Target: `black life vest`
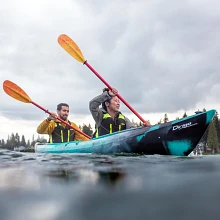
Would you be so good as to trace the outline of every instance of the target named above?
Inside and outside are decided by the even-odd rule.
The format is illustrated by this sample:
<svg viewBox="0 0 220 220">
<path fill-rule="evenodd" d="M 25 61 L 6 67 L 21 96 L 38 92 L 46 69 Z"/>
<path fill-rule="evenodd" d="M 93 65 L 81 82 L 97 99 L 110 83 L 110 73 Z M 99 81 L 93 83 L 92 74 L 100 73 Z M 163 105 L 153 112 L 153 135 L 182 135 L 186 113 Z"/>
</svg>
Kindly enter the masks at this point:
<svg viewBox="0 0 220 220">
<path fill-rule="evenodd" d="M 49 138 L 49 143 L 56 143 L 67 142 L 74 141 L 75 136 L 74 129 L 73 129 L 67 125 L 66 125 L 65 129 L 60 122 L 55 122 L 55 127 L 53 132 L 52 133 Z M 72 122 L 68 121 L 69 124 L 72 124 L 70 123 Z"/>
<path fill-rule="evenodd" d="M 98 137 L 107 134 L 111 134 L 111 133 L 123 130 L 127 129 L 126 128 L 126 126 L 125 117 L 119 112 L 117 116 L 116 116 L 114 120 L 108 113 L 103 113 L 103 118 L 100 126 L 98 127 L 100 128 L 96 128 L 96 130 L 93 136 L 94 137 Z"/>
</svg>

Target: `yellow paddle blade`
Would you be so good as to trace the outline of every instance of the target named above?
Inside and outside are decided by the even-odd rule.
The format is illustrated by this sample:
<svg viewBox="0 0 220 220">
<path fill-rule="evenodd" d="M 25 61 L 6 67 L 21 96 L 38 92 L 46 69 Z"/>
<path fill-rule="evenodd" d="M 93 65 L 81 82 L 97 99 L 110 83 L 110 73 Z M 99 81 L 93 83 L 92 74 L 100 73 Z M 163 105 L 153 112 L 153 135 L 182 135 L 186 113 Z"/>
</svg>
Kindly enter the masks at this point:
<svg viewBox="0 0 220 220">
<path fill-rule="evenodd" d="M 84 63 L 86 61 L 80 49 L 77 45 L 71 38 L 64 34 L 63 34 L 58 37 L 58 42 L 63 49 L 65 50 L 73 57 L 78 61 L 82 63 Z"/>
<path fill-rule="evenodd" d="M 32 101 L 30 98 L 19 86 L 12 82 L 8 80 L 5 80 L 3 83 L 3 88 L 5 92 L 6 93 L 13 98 L 22 102 L 29 103 L 33 102 Z"/>
</svg>

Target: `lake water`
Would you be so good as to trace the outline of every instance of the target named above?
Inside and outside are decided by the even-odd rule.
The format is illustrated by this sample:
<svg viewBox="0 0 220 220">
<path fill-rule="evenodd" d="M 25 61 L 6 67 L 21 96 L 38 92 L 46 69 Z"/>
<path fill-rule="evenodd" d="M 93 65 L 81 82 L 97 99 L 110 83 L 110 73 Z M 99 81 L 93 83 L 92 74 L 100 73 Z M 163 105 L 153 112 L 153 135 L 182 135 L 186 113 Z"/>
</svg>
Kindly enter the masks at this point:
<svg viewBox="0 0 220 220">
<path fill-rule="evenodd" d="M 45 154 L 25 153 L 21 153 L 10 151 L 0 150 L 0 219 L 26 220 L 55 220 L 116 220 L 131 220 L 138 219 L 142 220 L 173 219 L 177 220 L 188 219 L 197 219 L 201 220 L 206 219 L 220 219 L 220 156 L 184 157 L 150 155 L 112 155 L 114 156 L 98 155 Z"/>
</svg>

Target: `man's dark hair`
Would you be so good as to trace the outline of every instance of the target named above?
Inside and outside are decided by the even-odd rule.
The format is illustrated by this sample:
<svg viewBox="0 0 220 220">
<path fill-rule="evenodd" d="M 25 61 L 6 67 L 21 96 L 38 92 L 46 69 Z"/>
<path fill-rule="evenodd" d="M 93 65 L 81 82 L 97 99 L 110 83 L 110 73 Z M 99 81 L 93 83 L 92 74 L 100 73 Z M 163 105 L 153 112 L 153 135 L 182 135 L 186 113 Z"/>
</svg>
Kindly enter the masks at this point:
<svg viewBox="0 0 220 220">
<path fill-rule="evenodd" d="M 61 103 L 57 105 L 57 109 L 59 112 L 62 108 L 62 106 L 70 107 L 69 106 L 69 105 L 65 103 Z"/>
</svg>

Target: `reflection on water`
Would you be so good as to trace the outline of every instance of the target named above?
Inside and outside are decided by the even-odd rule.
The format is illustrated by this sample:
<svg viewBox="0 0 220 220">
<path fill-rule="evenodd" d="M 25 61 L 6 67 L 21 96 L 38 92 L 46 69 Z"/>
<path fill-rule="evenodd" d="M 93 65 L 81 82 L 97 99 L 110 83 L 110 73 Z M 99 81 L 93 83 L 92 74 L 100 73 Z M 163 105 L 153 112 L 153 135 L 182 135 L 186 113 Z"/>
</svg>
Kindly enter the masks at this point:
<svg viewBox="0 0 220 220">
<path fill-rule="evenodd" d="M 22 219 L 69 219 L 83 220 L 116 219 L 181 219 L 215 219 L 219 216 L 218 205 L 220 198 L 219 190 L 220 174 L 220 156 L 186 157 L 161 156 L 157 155 L 150 156 L 126 155 L 116 155 L 110 156 L 86 154 L 79 154 L 75 155 L 67 154 L 56 155 L 48 154 L 19 153 L 0 149 L 0 207 L 1 219 L 14 219 L 18 220 Z"/>
</svg>

